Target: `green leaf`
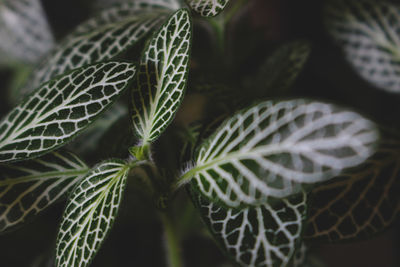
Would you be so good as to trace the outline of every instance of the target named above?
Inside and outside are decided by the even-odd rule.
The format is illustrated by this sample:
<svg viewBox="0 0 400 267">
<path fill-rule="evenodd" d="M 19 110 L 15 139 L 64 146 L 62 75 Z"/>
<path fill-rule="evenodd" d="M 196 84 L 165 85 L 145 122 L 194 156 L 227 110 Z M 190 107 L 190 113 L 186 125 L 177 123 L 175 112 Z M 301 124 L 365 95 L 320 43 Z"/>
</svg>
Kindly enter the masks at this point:
<svg viewBox="0 0 400 267">
<path fill-rule="evenodd" d="M 398 145 L 390 145 L 389 147 L 381 148 L 378 153 L 359 168 L 350 170 L 346 172 L 330 182 L 316 187 L 311 193 L 311 197 L 310 215 L 308 221 L 308 226 L 305 237 L 309 239 L 327 242 L 333 242 L 366 239 L 383 231 L 393 224 L 400 214 L 400 151 Z"/>
<path fill-rule="evenodd" d="M 64 198 L 74 186 L 89 170 L 85 163 L 80 160 L 77 156 L 68 152 L 54 152 L 39 158 L 10 165 L 4 164 L 0 164 L 1 173 L 0 174 L 0 232 L 9 231 L 32 219 L 32 218 L 57 201 Z"/>
<path fill-rule="evenodd" d="M 228 256 L 241 266 L 263 266 L 267 267 L 271 266 L 287 266 L 300 243 L 302 231 L 306 213 L 306 194 L 300 194 L 289 199 L 280 199 L 275 202 L 273 206 L 267 205 L 263 205 L 256 207 L 250 207 L 240 210 L 226 208 L 219 206 L 215 203 L 210 202 L 194 191 L 192 193 L 192 199 L 195 205 L 199 210 L 203 220 L 209 228 L 210 231 Z"/>
<path fill-rule="evenodd" d="M 119 5 L 117 4 L 122 5 L 129 6 L 129 9 L 133 10 L 134 9 L 141 10 L 146 9 L 153 10 L 157 8 L 162 8 L 166 9 L 175 10 L 179 9 L 182 5 L 180 2 L 182 0 L 95 0 L 94 3 L 94 7 L 99 10 L 112 8 L 114 6 Z"/>
<path fill-rule="evenodd" d="M 0 2 L 0 50 L 1 56 L 0 61 L 11 60 L 17 59 L 17 60 L 29 63 L 35 63 L 54 46 L 54 42 L 53 37 L 40 1 L 38 0 L 4 0 Z"/>
<path fill-rule="evenodd" d="M 398 32 L 400 28 L 400 5 L 397 3 L 392 3 L 388 1 L 360 0 L 353 1 L 335 0 L 330 0 L 325 9 L 325 23 L 330 34 L 342 48 L 348 60 L 362 78 L 376 87 L 392 92 L 400 92 L 400 38 Z"/>
<path fill-rule="evenodd" d="M 154 36 L 142 56 L 139 71 L 137 78 L 137 83 L 132 92 L 133 113 L 132 117 L 134 130 L 144 145 L 154 141 L 165 129 L 172 120 L 183 98 L 187 79 L 192 27 L 189 12 L 184 9 L 180 9 L 171 16 L 168 20 Z"/>
<path fill-rule="evenodd" d="M 217 16 L 225 7 L 228 2 L 228 0 L 186 0 L 187 4 L 196 12 L 205 17 L 210 17 Z"/>
<path fill-rule="evenodd" d="M 91 261 L 94 257 L 111 228 L 120 204 L 126 182 L 127 174 L 130 168 L 125 161 L 117 160 L 110 160 L 102 163 L 93 168 L 90 172 L 76 187 L 71 195 L 65 210 L 58 235 L 56 246 L 56 266 L 88 266 Z"/>
<path fill-rule="evenodd" d="M 75 70 L 68 74 L 59 77 L 43 85 L 30 95 L 19 105 L 9 112 L 0 123 L 0 162 L 20 160 L 38 156 L 62 145 L 93 122 L 98 115 L 114 102 L 133 78 L 136 70 L 135 65 L 126 63 L 108 62 L 110 63 L 102 63 Z"/>
<path fill-rule="evenodd" d="M 257 205 L 264 204 L 270 196 L 280 198 L 299 192 L 302 183 L 314 183 L 332 178 L 345 168 L 360 164 L 374 152 L 374 146 L 378 139 L 378 131 L 373 123 L 363 118 L 359 114 L 341 109 L 329 104 L 298 99 L 278 102 L 266 101 L 239 112 L 231 118 L 225 121 L 199 148 L 195 154 L 194 167 L 188 170 L 181 179 L 181 183 L 191 181 L 195 188 L 206 197 L 214 201 L 218 200 L 229 207 L 238 207 L 242 205 Z"/>
</svg>

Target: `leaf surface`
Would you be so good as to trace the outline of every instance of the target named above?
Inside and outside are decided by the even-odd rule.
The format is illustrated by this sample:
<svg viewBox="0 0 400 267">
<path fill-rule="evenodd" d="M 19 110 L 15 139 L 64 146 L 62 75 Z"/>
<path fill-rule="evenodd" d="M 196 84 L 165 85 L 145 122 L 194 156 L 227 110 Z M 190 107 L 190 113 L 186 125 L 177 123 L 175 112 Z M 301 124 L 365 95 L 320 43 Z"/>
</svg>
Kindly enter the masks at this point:
<svg viewBox="0 0 400 267">
<path fill-rule="evenodd" d="M 216 16 L 224 9 L 226 5 L 229 1 L 227 0 L 186 0 L 187 4 L 196 12 L 205 17 L 211 17 Z"/>
</svg>

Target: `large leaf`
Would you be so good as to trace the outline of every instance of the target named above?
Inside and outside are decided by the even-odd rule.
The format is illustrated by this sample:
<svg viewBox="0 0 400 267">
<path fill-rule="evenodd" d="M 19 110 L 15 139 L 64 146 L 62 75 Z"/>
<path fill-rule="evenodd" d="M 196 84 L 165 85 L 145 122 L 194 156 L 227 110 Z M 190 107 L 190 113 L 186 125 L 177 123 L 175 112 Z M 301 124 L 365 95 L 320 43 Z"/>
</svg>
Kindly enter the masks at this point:
<svg viewBox="0 0 400 267">
<path fill-rule="evenodd" d="M 188 72 L 189 55 L 191 44 L 191 33 L 192 29 L 190 17 L 188 11 L 184 9 L 180 9 L 172 15 L 159 31 L 155 34 L 142 56 L 136 85 L 133 90 L 132 97 L 133 95 L 133 124 L 135 131 L 142 142 L 145 145 L 155 140 L 164 130 L 173 118 L 183 98 Z"/>
<path fill-rule="evenodd" d="M 37 156 L 62 145 L 94 121 L 97 116 L 116 100 L 134 76 L 136 68 L 134 64 L 110 62 L 102 63 L 75 70 L 68 74 L 59 77 L 43 85 L 30 95 L 19 105 L 9 112 L 0 123 L 0 162 L 19 160 Z"/>
<path fill-rule="evenodd" d="M 225 7 L 229 0 L 186 0 L 187 4 L 196 12 L 205 17 L 212 17 L 218 15 Z"/>
<path fill-rule="evenodd" d="M 343 174 L 335 180 L 317 187 L 311 193 L 311 200 L 310 213 L 306 235 L 308 239 L 331 242 L 335 242 L 347 240 L 363 239 L 368 238 L 388 228 L 400 216 L 400 160 L 399 145 L 382 149 L 361 168 L 353 169 Z"/>
<path fill-rule="evenodd" d="M 65 197 L 73 187 L 89 170 L 85 163 L 80 160 L 77 156 L 67 152 L 54 152 L 46 155 L 40 158 L 9 165 L 5 164 L 0 164 L 1 173 L 0 174 L 0 232 L 8 231 L 18 226 L 27 221 L 57 201 Z"/>
<path fill-rule="evenodd" d="M 372 154 L 378 135 L 375 125 L 356 113 L 340 109 L 332 105 L 318 102 L 312 102 L 302 99 L 277 102 L 266 101 L 239 112 L 231 118 L 225 121 L 216 132 L 203 143 L 195 154 L 194 167 L 188 170 L 181 179 L 181 183 L 191 181 L 196 189 L 209 199 L 218 200 L 230 207 L 237 207 L 241 205 L 259 205 L 265 203 L 269 196 L 281 198 L 299 191 L 302 183 L 313 183 L 326 180 L 335 176 L 344 168 L 351 167 L 361 163 Z"/>
<path fill-rule="evenodd" d="M 300 243 L 302 230 L 306 212 L 306 194 L 300 194 L 289 199 L 276 200 L 273 206 L 267 205 L 263 205 L 256 207 L 249 207 L 241 210 L 227 209 L 210 202 L 193 191 L 192 199 L 196 206 L 200 211 L 203 220 L 207 225 L 214 236 L 228 256 L 230 257 L 241 266 L 262 266 L 266 267 L 273 266 L 287 266 Z"/>
<path fill-rule="evenodd" d="M 77 186 L 71 195 L 65 210 L 57 239 L 56 250 L 56 266 L 88 266 L 98 250 L 111 228 L 119 207 L 122 197 L 129 167 L 124 161 L 118 160 L 110 160 L 102 163 L 95 167 Z"/>
<path fill-rule="evenodd" d="M 400 5 L 397 3 L 392 3 L 388 1 L 366 0 L 355 0 L 351 1 L 339 0 L 329 0 L 325 10 L 325 19 L 327 28 L 330 34 L 341 46 L 348 60 L 356 70 L 365 80 L 379 88 L 393 92 L 400 92 L 400 38 L 399 34 L 400 26 Z"/>
<path fill-rule="evenodd" d="M 53 37 L 51 32 L 44 12 L 42 8 L 41 1 L 37 0 L 4 0 L 0 2 L 0 51 L 1 55 L 0 62 L 6 59 L 16 59 L 24 62 L 35 63 L 46 53 L 53 47 L 54 43 Z"/>
</svg>

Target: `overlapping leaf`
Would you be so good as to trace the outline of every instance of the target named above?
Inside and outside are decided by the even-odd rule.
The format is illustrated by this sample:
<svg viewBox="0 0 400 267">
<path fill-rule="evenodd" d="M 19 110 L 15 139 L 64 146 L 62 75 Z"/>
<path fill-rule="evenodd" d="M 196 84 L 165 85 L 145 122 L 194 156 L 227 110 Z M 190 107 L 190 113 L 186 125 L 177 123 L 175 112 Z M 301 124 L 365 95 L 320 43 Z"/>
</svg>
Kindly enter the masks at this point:
<svg viewBox="0 0 400 267">
<path fill-rule="evenodd" d="M 88 171 L 88 167 L 76 156 L 67 152 L 51 153 L 39 158 L 10 165 L 0 164 L 1 173 L 0 174 L 0 232 L 8 231 L 18 226 L 27 221 L 57 201 L 67 196 L 66 195 L 73 187 Z"/>
<path fill-rule="evenodd" d="M 300 243 L 302 230 L 306 212 L 306 194 L 303 193 L 289 199 L 276 200 L 273 206 L 263 205 L 256 207 L 250 207 L 240 210 L 226 209 L 218 205 L 207 200 L 193 191 L 192 194 L 192 199 L 196 206 L 200 211 L 203 219 L 209 228 L 211 232 L 226 253 L 230 257 L 241 266 L 287 266 Z"/>
<path fill-rule="evenodd" d="M 53 37 L 40 1 L 38 0 L 4 0 L 0 2 L 0 50 L 1 56 L 0 61 L 4 61 L 5 58 L 12 59 L 16 59 L 25 62 L 32 63 L 36 62 L 53 47 L 54 43 Z"/>
<path fill-rule="evenodd" d="M 189 12 L 184 9 L 180 9 L 172 15 L 159 31 L 155 34 L 142 56 L 137 80 L 137 84 L 134 88 L 132 93 L 133 99 L 133 126 L 136 133 L 144 145 L 154 141 L 164 130 L 173 118 L 183 98 L 188 72 L 189 54 L 191 43 L 191 22 Z"/>
<path fill-rule="evenodd" d="M 124 161 L 118 160 L 110 160 L 102 163 L 95 167 L 77 186 L 71 196 L 66 207 L 57 239 L 56 250 L 56 266 L 88 266 L 91 261 L 100 247 L 110 229 L 115 218 L 121 201 L 129 168 Z"/>
<path fill-rule="evenodd" d="M 306 235 L 305 236 L 309 239 L 331 242 L 368 238 L 382 231 L 390 226 L 400 216 L 400 155 L 398 146 L 382 149 L 361 168 L 354 169 L 345 173 L 336 179 L 326 184 L 316 187 L 311 193 L 312 204 L 310 207 L 310 213 Z"/>
<path fill-rule="evenodd" d="M 331 35 L 342 47 L 348 60 L 362 77 L 367 81 L 377 87 L 392 92 L 400 92 L 400 38 L 399 34 L 400 28 L 400 4 L 387 1 L 363 0 L 344 1 L 346 0 L 332 0 L 328 2 L 325 11 L 325 19 L 328 31 Z"/>
<path fill-rule="evenodd" d="M 313 183 L 326 180 L 335 176 L 344 168 L 351 167 L 361 163 L 373 153 L 378 137 L 376 126 L 356 113 L 340 109 L 332 105 L 318 102 L 311 102 L 299 99 L 279 102 L 266 101 L 238 113 L 228 120 L 210 137 L 203 143 L 195 154 L 194 167 L 186 171 L 181 179 L 181 183 L 191 181 L 195 188 L 205 196 L 213 201 L 217 200 L 230 207 L 237 207 L 243 205 L 259 205 L 265 203 L 269 196 L 281 198 L 299 191 L 302 183 Z"/>
<path fill-rule="evenodd" d="M 196 12 L 205 17 L 212 17 L 218 15 L 225 7 L 229 0 L 186 0 L 187 4 Z"/>
<path fill-rule="evenodd" d="M 45 84 L 26 98 L 24 102 L 10 111 L 0 123 L 0 162 L 19 160 L 37 156 L 62 145 L 87 126 L 119 96 L 134 76 L 136 68 L 134 64 L 110 62 L 89 66 L 81 69 L 75 70 L 68 74 L 59 77 Z"/>
</svg>

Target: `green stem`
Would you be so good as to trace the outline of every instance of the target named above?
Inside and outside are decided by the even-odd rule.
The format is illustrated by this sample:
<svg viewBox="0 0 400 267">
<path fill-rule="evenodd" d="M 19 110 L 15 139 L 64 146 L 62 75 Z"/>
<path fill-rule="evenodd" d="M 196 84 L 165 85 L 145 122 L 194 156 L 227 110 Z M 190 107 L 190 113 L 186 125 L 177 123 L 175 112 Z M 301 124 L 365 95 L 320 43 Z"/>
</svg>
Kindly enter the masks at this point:
<svg viewBox="0 0 400 267">
<path fill-rule="evenodd" d="M 174 225 L 173 225 L 170 217 L 164 212 L 160 212 L 160 216 L 164 227 L 164 234 L 166 242 L 165 245 L 165 249 L 167 262 L 167 266 L 172 267 L 183 267 L 178 237 L 175 231 Z"/>
</svg>

